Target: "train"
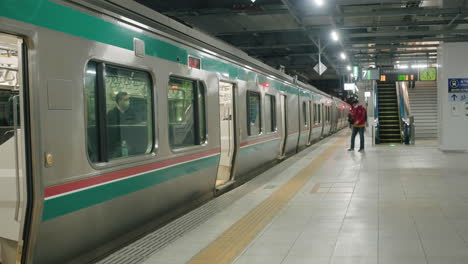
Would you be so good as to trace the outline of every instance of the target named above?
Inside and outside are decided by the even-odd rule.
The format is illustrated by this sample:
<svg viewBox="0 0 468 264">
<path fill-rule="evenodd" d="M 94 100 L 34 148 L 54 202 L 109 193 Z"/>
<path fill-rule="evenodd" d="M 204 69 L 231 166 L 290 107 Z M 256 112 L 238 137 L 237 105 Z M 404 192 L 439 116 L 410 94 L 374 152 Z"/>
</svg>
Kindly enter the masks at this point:
<svg viewBox="0 0 468 264">
<path fill-rule="evenodd" d="M 221 41 L 183 25 L 133 1 L 111 0 L 2 0 L 0 4 L 0 243 L 3 264 L 18 263 L 50 264 L 57 263 L 88 263 L 154 227 L 241 184 L 252 177 L 251 172 L 288 157 L 347 126 L 348 104 L 261 62 L 250 57 L 245 53 Z"/>
</svg>

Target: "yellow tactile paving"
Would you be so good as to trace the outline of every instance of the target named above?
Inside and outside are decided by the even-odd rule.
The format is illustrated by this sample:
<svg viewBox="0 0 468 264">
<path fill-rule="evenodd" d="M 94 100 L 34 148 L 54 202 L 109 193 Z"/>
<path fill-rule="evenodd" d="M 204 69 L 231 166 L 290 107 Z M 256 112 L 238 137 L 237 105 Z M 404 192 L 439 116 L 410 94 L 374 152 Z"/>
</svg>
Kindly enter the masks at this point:
<svg viewBox="0 0 468 264">
<path fill-rule="evenodd" d="M 193 257 L 188 263 L 191 264 L 226 264 L 230 263 L 250 244 L 260 231 L 264 229 L 287 203 L 309 180 L 333 154 L 337 148 L 342 147 L 347 139 L 347 135 L 343 137 L 314 159 L 308 166 L 303 169 L 269 197 L 237 222 L 215 240 Z"/>
</svg>

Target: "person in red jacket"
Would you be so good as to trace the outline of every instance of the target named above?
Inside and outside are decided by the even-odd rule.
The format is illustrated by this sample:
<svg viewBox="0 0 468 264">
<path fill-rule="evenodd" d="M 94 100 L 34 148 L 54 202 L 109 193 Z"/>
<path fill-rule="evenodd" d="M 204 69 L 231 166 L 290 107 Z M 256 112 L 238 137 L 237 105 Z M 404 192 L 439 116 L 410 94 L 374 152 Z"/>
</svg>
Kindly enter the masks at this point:
<svg viewBox="0 0 468 264">
<path fill-rule="evenodd" d="M 360 136 L 360 145 L 359 152 L 363 152 L 364 150 L 364 133 L 367 120 L 367 113 L 365 107 L 360 104 L 355 107 L 352 110 L 353 123 L 351 141 L 351 147 L 347 150 L 349 151 L 354 151 L 355 139 L 358 132 Z"/>
</svg>

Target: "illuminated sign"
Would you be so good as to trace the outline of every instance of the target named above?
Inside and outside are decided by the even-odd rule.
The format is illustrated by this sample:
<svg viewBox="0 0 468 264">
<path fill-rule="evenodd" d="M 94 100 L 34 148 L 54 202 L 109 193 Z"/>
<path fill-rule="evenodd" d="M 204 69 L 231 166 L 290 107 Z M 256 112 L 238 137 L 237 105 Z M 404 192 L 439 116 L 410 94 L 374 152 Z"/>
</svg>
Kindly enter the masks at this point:
<svg viewBox="0 0 468 264">
<path fill-rule="evenodd" d="M 380 69 L 378 68 L 370 68 L 366 69 L 363 69 L 362 72 L 362 80 L 379 80 L 380 74 Z"/>
<path fill-rule="evenodd" d="M 356 89 L 356 87 L 355 83 L 345 83 L 344 86 L 344 90 L 353 91 L 357 90 Z"/>
<path fill-rule="evenodd" d="M 437 78 L 437 69 L 433 67 L 429 68 L 423 69 L 420 69 L 419 76 L 419 80 L 422 81 L 435 81 Z"/>
<path fill-rule="evenodd" d="M 189 67 L 199 69 L 201 69 L 201 62 L 200 58 L 197 58 L 192 56 L 188 56 L 188 63 Z"/>
</svg>

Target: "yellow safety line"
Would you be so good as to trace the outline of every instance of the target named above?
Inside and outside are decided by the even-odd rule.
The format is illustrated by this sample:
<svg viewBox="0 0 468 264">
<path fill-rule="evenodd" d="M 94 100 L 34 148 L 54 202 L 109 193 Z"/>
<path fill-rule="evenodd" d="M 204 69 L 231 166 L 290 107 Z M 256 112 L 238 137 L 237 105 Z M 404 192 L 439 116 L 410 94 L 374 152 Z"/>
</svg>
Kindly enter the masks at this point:
<svg viewBox="0 0 468 264">
<path fill-rule="evenodd" d="M 319 155 L 306 167 L 302 170 L 279 189 L 272 194 L 255 208 L 233 225 L 214 241 L 210 243 L 207 247 L 203 249 L 190 260 L 187 264 L 229 264 L 254 240 L 258 233 L 266 227 L 295 194 L 298 192 L 332 155 L 338 147 L 342 146 L 346 140 L 346 136 L 344 136 L 325 151 Z"/>
<path fill-rule="evenodd" d="M 318 183 L 319 184 L 315 184 L 311 191 L 311 193 L 316 193 L 320 188 L 320 184 Z"/>
</svg>

